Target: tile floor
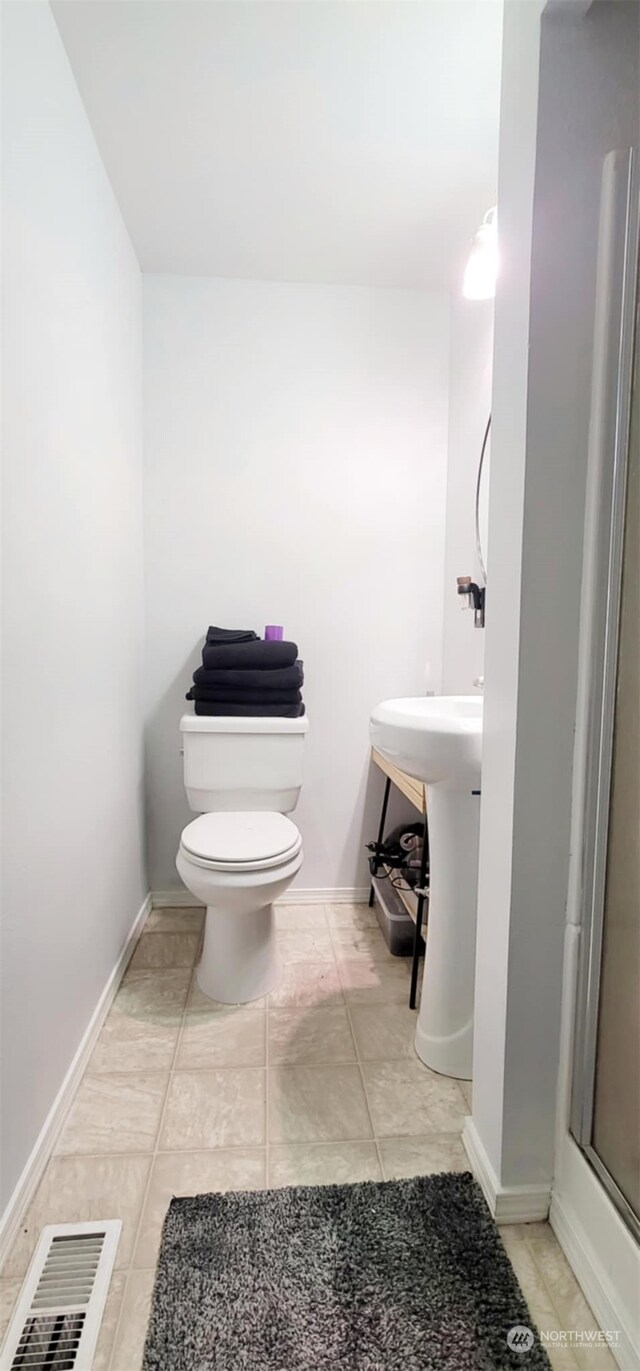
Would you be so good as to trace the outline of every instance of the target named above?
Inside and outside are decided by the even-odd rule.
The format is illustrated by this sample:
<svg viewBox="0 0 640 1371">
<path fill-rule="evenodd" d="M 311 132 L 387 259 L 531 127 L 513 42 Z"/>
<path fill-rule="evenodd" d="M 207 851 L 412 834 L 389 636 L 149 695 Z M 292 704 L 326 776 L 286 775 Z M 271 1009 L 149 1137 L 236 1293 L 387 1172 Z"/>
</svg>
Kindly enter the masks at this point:
<svg viewBox="0 0 640 1371">
<path fill-rule="evenodd" d="M 51 1160 L 0 1279 L 0 1337 L 3 1333 L 43 1224 L 94 1218 L 122 1217 L 123 1230 L 93 1371 L 139 1371 L 163 1216 L 171 1197 L 213 1190 L 394 1178 L 468 1168 L 459 1133 L 470 1106 L 470 1087 L 430 1072 L 417 1059 L 411 1047 L 416 1016 L 408 1009 L 409 961 L 390 958 L 372 912 L 364 905 L 281 906 L 276 913 L 284 968 L 280 987 L 265 1001 L 238 1008 L 215 1005 L 199 993 L 193 974 L 203 917 L 197 909 L 152 912 L 82 1081 Z M 547 1224 L 503 1228 L 503 1238 L 534 1318 L 543 1330 L 592 1329 L 597 1325 Z M 614 1371 L 609 1351 L 559 1349 L 551 1357 L 557 1371 Z"/>
</svg>

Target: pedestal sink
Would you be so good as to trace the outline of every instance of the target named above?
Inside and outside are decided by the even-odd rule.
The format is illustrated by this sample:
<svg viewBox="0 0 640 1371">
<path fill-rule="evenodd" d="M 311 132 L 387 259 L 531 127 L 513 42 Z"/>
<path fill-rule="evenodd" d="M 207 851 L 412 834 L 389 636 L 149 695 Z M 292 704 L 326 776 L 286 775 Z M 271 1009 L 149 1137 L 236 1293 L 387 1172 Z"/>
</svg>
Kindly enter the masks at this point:
<svg viewBox="0 0 640 1371">
<path fill-rule="evenodd" d="M 415 1041 L 416 1053 L 427 1066 L 441 1073 L 463 1079 L 471 1079 L 474 985 L 482 727 L 482 698 L 470 696 L 442 696 L 389 700 L 378 705 L 370 717 L 371 744 L 389 761 L 426 784 L 430 859 L 430 891 L 427 942 L 422 996 Z"/>
</svg>

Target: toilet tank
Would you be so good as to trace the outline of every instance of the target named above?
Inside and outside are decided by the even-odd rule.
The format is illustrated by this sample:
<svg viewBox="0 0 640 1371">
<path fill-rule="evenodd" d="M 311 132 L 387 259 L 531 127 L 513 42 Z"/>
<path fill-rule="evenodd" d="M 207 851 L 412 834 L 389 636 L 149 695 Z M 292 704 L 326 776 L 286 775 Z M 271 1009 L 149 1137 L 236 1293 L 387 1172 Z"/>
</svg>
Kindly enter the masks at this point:
<svg viewBox="0 0 640 1371">
<path fill-rule="evenodd" d="M 190 808 L 198 813 L 228 811 L 269 811 L 287 814 L 296 808 L 302 784 L 304 743 L 309 724 L 307 718 L 215 717 L 184 714 L 180 721 L 184 768 L 184 783 Z"/>
</svg>

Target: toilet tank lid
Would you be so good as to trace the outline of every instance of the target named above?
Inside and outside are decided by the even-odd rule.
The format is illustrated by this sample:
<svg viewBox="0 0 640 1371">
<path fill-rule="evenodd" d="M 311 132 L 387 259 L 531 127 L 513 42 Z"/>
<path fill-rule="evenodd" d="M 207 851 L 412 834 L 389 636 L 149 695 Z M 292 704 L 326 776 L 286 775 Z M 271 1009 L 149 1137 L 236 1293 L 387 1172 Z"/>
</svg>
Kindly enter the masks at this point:
<svg viewBox="0 0 640 1371">
<path fill-rule="evenodd" d="M 185 713 L 180 719 L 180 731 L 184 733 L 189 732 L 215 734 L 227 733 L 246 734 L 306 734 L 309 729 L 309 721 L 307 717 L 293 718 L 238 716 L 201 716 Z"/>
</svg>

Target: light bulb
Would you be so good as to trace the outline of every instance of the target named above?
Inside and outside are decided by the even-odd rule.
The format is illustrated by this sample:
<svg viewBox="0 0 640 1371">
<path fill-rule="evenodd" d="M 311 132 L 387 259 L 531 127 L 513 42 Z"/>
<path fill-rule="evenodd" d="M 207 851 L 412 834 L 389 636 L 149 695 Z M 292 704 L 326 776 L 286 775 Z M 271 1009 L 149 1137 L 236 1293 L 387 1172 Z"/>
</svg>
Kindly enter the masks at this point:
<svg viewBox="0 0 640 1371">
<path fill-rule="evenodd" d="M 495 208 L 487 212 L 482 224 L 474 236 L 464 274 L 463 285 L 463 294 L 465 298 L 477 300 L 493 298 L 495 294 L 498 269 L 497 225 L 497 212 Z"/>
</svg>

